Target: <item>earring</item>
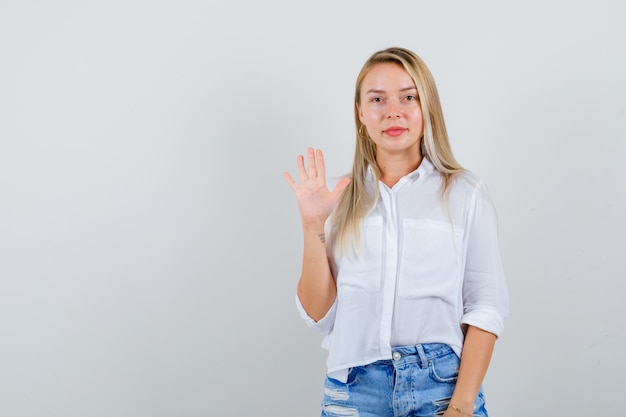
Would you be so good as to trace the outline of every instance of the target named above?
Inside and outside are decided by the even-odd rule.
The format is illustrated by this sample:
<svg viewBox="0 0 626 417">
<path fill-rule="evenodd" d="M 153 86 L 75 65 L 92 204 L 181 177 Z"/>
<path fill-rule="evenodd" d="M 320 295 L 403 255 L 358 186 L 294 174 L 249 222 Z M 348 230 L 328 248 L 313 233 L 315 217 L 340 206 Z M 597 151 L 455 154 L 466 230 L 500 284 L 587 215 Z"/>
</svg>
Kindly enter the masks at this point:
<svg viewBox="0 0 626 417">
<path fill-rule="evenodd" d="M 361 125 L 358 130 L 359 136 L 365 139 L 368 138 L 367 130 L 366 129 L 365 125 Z"/>
</svg>

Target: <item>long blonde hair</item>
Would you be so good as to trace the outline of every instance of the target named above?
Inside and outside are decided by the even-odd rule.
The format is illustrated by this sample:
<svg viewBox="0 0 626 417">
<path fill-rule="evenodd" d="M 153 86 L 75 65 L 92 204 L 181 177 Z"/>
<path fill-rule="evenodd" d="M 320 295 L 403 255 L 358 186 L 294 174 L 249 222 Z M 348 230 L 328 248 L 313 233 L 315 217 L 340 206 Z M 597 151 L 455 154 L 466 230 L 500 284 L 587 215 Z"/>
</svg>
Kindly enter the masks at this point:
<svg viewBox="0 0 626 417">
<path fill-rule="evenodd" d="M 429 159 L 442 176 L 442 197 L 445 196 L 454 174 L 465 170 L 454 158 L 449 142 L 439 97 L 434 79 L 426 64 L 413 52 L 404 48 L 392 47 L 375 53 L 366 61 L 357 77 L 354 100 L 354 111 L 356 127 L 356 146 L 352 172 L 350 176 L 351 180 L 331 218 L 331 243 L 335 253 L 342 254 L 353 253 L 359 249 L 360 230 L 364 219 L 379 199 L 379 186 L 367 187 L 366 179 L 368 167 L 371 167 L 376 180 L 380 179 L 381 171 L 376 161 L 376 146 L 369 136 L 359 117 L 359 110 L 361 102 L 361 87 L 363 79 L 374 66 L 383 63 L 396 63 L 402 66 L 411 77 L 417 89 L 424 122 L 423 136 L 421 142 L 421 151 L 423 156 Z"/>
</svg>

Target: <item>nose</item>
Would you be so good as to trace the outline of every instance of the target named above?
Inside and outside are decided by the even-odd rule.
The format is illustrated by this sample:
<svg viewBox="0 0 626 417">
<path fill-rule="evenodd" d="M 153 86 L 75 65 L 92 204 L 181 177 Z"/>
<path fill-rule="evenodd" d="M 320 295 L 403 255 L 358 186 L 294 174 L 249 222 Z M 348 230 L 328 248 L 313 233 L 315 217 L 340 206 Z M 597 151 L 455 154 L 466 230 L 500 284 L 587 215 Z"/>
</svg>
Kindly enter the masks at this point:
<svg viewBox="0 0 626 417">
<path fill-rule="evenodd" d="M 396 104 L 390 104 L 388 108 L 387 114 L 387 118 L 390 119 L 395 118 L 399 118 L 400 116 L 400 112 Z"/>
</svg>

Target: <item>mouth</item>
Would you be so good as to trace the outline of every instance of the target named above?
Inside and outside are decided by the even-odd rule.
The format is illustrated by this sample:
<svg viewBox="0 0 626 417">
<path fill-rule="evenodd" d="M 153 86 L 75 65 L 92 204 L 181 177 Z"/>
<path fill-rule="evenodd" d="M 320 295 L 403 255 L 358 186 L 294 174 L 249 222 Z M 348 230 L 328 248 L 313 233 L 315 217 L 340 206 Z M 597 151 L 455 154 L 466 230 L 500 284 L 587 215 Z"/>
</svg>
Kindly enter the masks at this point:
<svg viewBox="0 0 626 417">
<path fill-rule="evenodd" d="M 394 137 L 400 136 L 408 130 L 409 129 L 397 126 L 393 126 L 384 130 L 383 132 L 388 135 Z"/>
</svg>

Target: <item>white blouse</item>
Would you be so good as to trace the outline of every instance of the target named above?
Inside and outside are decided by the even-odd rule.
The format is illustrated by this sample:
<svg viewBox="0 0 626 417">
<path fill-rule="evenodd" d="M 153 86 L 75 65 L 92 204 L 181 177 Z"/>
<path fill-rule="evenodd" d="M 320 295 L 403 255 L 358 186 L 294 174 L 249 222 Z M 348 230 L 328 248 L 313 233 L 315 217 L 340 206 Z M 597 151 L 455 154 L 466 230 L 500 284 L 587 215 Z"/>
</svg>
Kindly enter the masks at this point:
<svg viewBox="0 0 626 417">
<path fill-rule="evenodd" d="M 496 216 L 484 183 L 471 172 L 460 173 L 451 183 L 447 200 L 441 197 L 441 174 L 425 157 L 418 169 L 404 177 L 391 188 L 379 182 L 380 198 L 376 206 L 365 220 L 360 255 L 339 257 L 329 253 L 330 266 L 337 283 L 337 296 L 326 316 L 317 322 L 310 318 L 296 295 L 296 303 L 301 315 L 309 325 L 327 334 L 321 346 L 328 350 L 327 375 L 344 382 L 351 367 L 365 365 L 378 360 L 391 359 L 391 347 L 408 346 L 424 343 L 446 343 L 460 356 L 464 338 L 462 324 L 472 325 L 499 336 L 503 330 L 503 322 L 508 312 L 508 295 L 498 245 Z M 374 186 L 374 177 L 370 170 L 369 179 Z"/>
</svg>

